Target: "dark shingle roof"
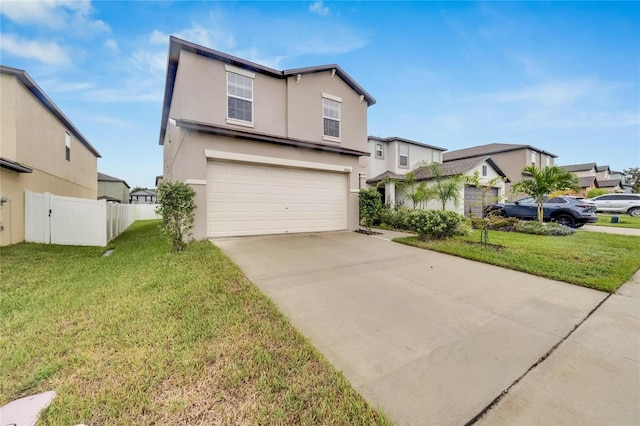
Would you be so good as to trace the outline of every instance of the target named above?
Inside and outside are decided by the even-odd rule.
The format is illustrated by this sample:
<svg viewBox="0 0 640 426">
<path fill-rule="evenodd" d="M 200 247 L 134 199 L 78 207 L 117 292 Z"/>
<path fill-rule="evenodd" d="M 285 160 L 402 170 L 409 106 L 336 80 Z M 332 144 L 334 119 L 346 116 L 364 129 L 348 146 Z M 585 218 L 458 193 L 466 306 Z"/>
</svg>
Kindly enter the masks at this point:
<svg viewBox="0 0 640 426">
<path fill-rule="evenodd" d="M 618 187 L 622 187 L 622 183 L 620 179 L 616 179 L 612 180 L 599 180 L 597 185 L 601 188 L 612 188 L 618 186 Z"/>
<path fill-rule="evenodd" d="M 584 171 L 588 171 L 594 169 L 596 169 L 596 163 L 586 163 L 582 164 L 578 164 L 572 165 L 559 166 L 567 171 L 571 172 Z"/>
<path fill-rule="evenodd" d="M 474 168 L 481 163 L 485 161 L 494 168 L 499 175 L 506 178 L 506 176 L 493 160 L 488 156 L 467 159 L 447 161 L 440 164 L 442 177 L 449 177 L 464 174 Z M 415 180 L 420 181 L 429 180 L 434 178 L 433 171 L 429 165 L 418 168 L 414 170 Z M 399 180 L 405 180 L 405 175 L 396 174 L 388 170 L 382 174 L 366 181 L 370 184 L 377 183 L 388 178 Z"/>
<path fill-rule="evenodd" d="M 578 183 L 580 187 L 585 188 L 589 187 L 595 183 L 595 187 L 599 187 L 597 179 L 593 176 L 589 176 L 585 177 L 579 177 L 579 183 Z"/>
<path fill-rule="evenodd" d="M 600 172 L 602 171 L 609 170 L 610 172 L 610 168 L 609 165 L 604 165 L 602 166 L 596 166 L 596 171 Z"/>
<path fill-rule="evenodd" d="M 373 140 L 384 142 L 394 142 L 394 141 L 412 144 L 429 148 L 436 150 L 442 151 L 446 151 L 447 149 L 424 143 L 407 139 L 394 136 L 385 138 L 383 138 L 372 136 L 368 136 L 368 139 Z"/>
<path fill-rule="evenodd" d="M 122 182 L 127 188 L 131 188 L 130 187 L 124 180 L 114 177 L 98 172 L 98 181 L 117 182 Z"/>
<path fill-rule="evenodd" d="M 529 149 L 537 151 L 555 158 L 557 158 L 557 155 L 551 153 L 529 145 L 494 143 L 484 145 L 458 150 L 448 152 L 443 154 L 444 161 L 475 157 L 501 153 L 523 149 Z"/>
</svg>

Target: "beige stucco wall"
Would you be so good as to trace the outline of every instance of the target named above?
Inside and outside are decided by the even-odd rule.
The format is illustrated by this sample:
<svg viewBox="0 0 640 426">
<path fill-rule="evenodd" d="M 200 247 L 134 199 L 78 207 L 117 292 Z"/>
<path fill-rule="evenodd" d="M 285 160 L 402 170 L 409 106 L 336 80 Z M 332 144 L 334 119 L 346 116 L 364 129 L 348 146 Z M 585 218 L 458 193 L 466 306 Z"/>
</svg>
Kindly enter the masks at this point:
<svg viewBox="0 0 640 426">
<path fill-rule="evenodd" d="M 253 127 L 248 127 L 227 122 L 227 85 L 225 64 L 190 52 L 181 51 L 179 64 L 176 76 L 170 113 L 170 117 L 176 119 L 185 119 L 232 128 L 286 137 L 286 83 L 284 79 L 278 79 L 255 72 L 253 87 Z"/>
<path fill-rule="evenodd" d="M 1 226 L 5 228 L 0 233 L 0 245 L 14 244 L 24 240 L 24 191 L 49 192 L 57 195 L 93 199 L 97 199 L 97 158 L 46 108 L 13 76 L 2 74 L 0 97 L 2 101 L 2 125 L 1 156 L 20 163 L 33 169 L 33 173 L 17 173 L 2 168 L 0 187 L 0 196 L 7 196 L 12 200 L 3 207 Z M 65 160 L 65 130 L 71 135 L 71 161 Z M 9 210 L 4 208 L 10 204 Z"/>
<path fill-rule="evenodd" d="M 287 98 L 288 102 L 287 121 L 288 137 L 363 151 L 367 151 L 367 100 L 360 101 L 360 96 L 337 75 L 331 77 L 331 71 L 325 71 L 316 73 L 302 75 L 298 84 L 296 76 L 290 76 L 287 80 Z M 336 97 L 341 98 L 340 137 L 340 142 L 327 141 L 323 139 L 323 93 Z"/>
<path fill-rule="evenodd" d="M 194 238 L 199 239 L 206 238 L 207 234 L 206 210 L 207 200 L 206 182 L 207 178 L 207 158 L 204 150 L 211 150 L 291 160 L 303 161 L 350 167 L 352 172 L 348 174 L 349 193 L 348 198 L 348 216 L 347 221 L 349 230 L 355 230 L 358 226 L 358 191 L 360 187 L 359 174 L 366 170 L 366 163 L 360 163 L 358 156 L 344 155 L 300 148 L 282 146 L 263 142 L 241 141 L 232 138 L 187 131 L 179 128 L 175 131 L 180 133 L 180 138 L 184 137 L 184 142 L 177 157 L 179 161 L 174 162 L 172 167 L 165 169 L 164 179 L 168 181 L 177 181 L 188 182 L 196 192 L 195 202 L 198 207 L 195 212 L 195 224 L 193 232 Z"/>
<path fill-rule="evenodd" d="M 442 155 L 440 151 L 425 146 L 397 141 L 383 142 L 373 139 L 368 139 L 368 152 L 371 154 L 369 162 L 368 178 L 373 178 L 387 171 L 393 172 L 397 174 L 403 175 L 416 168 L 433 162 L 442 163 Z M 405 144 L 408 146 L 409 162 L 409 167 L 400 167 L 399 162 L 399 148 L 400 144 Z M 375 153 L 375 147 L 377 143 L 382 143 L 384 158 L 376 158 Z"/>
</svg>

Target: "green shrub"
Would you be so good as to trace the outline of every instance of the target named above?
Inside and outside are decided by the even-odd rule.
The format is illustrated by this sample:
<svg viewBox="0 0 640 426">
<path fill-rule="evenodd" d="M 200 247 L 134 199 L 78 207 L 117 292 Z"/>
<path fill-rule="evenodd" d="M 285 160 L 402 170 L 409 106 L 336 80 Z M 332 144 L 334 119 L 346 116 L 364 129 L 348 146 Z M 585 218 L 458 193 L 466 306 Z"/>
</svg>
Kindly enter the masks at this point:
<svg viewBox="0 0 640 426">
<path fill-rule="evenodd" d="M 405 220 L 410 211 L 407 207 L 401 205 L 395 208 L 391 207 L 389 204 L 385 204 L 381 209 L 378 221 L 374 224 L 389 228 L 394 229 L 406 230 Z"/>
<path fill-rule="evenodd" d="M 160 184 L 157 189 L 158 197 L 158 205 L 155 212 L 162 217 L 161 226 L 166 235 L 170 238 L 175 252 L 183 251 L 186 247 L 187 243 L 191 236 L 190 232 L 194 225 L 194 211 L 196 207 L 194 201 L 196 193 L 190 186 L 182 182 L 172 182 L 168 181 Z"/>
<path fill-rule="evenodd" d="M 473 229 L 483 229 L 503 231 L 513 231 L 516 223 L 520 221 L 516 218 L 509 218 L 501 216 L 493 215 L 489 215 L 484 218 L 475 217 L 471 219 Z M 483 228 L 483 220 L 486 225 L 486 228 Z"/>
<path fill-rule="evenodd" d="M 464 221 L 464 218 L 455 212 L 447 211 L 425 210 L 414 210 L 409 212 L 405 220 L 405 225 L 407 229 L 416 232 L 421 240 L 425 241 L 431 239 L 440 239 L 449 238 L 455 235 L 459 224 Z"/>
<path fill-rule="evenodd" d="M 536 235 L 563 236 L 571 235 L 577 232 L 573 229 L 556 223 L 546 223 L 540 224 L 536 221 L 518 221 L 514 227 L 514 231 L 517 232 Z"/>
<path fill-rule="evenodd" d="M 462 220 L 457 226 L 454 233 L 455 235 L 464 236 L 468 235 L 472 233 L 473 227 L 471 221 L 472 220 Z"/>
<path fill-rule="evenodd" d="M 605 190 L 600 188 L 593 188 L 588 191 L 586 195 L 586 198 L 592 198 L 601 195 L 607 194 L 609 192 Z"/>
<path fill-rule="evenodd" d="M 359 215 L 361 223 L 367 228 L 367 232 L 371 234 L 371 227 L 375 222 L 379 220 L 379 216 L 382 209 L 381 195 L 375 187 L 371 187 L 367 189 L 361 189 L 359 192 Z"/>
</svg>

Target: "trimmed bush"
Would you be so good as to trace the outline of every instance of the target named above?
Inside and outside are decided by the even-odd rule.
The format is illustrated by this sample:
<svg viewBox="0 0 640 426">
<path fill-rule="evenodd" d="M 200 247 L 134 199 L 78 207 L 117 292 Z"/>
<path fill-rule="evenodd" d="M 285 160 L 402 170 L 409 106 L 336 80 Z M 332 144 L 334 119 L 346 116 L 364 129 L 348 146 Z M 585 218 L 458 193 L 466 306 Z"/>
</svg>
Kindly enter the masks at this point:
<svg viewBox="0 0 640 426">
<path fill-rule="evenodd" d="M 514 231 L 517 232 L 536 235 L 561 236 L 573 235 L 576 231 L 574 229 L 555 223 L 543 223 L 542 225 L 535 221 L 519 221 L 515 224 Z"/>
<path fill-rule="evenodd" d="M 184 250 L 191 237 L 191 230 L 194 225 L 194 211 L 196 207 L 194 200 L 196 193 L 190 186 L 182 182 L 172 182 L 168 181 L 160 184 L 157 189 L 158 199 L 158 205 L 156 208 L 156 213 L 162 216 L 161 227 L 172 243 L 174 252 L 179 252 Z"/>
<path fill-rule="evenodd" d="M 405 224 L 408 229 L 417 233 L 419 238 L 424 241 L 432 239 L 443 239 L 453 237 L 456 233 L 459 224 L 464 221 L 464 218 L 455 212 L 447 211 L 425 210 L 414 210 L 409 212 L 405 220 Z"/>
<path fill-rule="evenodd" d="M 483 229 L 503 231 L 514 231 L 515 226 L 520 221 L 516 218 L 509 218 L 501 216 L 489 215 L 484 218 L 475 217 L 471 219 L 473 229 Z M 483 219 L 486 225 L 486 228 L 483 228 Z"/>
<path fill-rule="evenodd" d="M 586 195 L 586 198 L 592 198 L 601 195 L 607 194 L 609 192 L 605 190 L 600 188 L 593 188 L 588 191 Z"/>
<path fill-rule="evenodd" d="M 367 233 L 371 234 L 371 227 L 375 222 L 379 220 L 379 216 L 382 209 L 381 195 L 375 187 L 371 187 L 367 189 L 361 189 L 359 192 L 359 212 L 360 222 L 367 228 Z"/>
</svg>

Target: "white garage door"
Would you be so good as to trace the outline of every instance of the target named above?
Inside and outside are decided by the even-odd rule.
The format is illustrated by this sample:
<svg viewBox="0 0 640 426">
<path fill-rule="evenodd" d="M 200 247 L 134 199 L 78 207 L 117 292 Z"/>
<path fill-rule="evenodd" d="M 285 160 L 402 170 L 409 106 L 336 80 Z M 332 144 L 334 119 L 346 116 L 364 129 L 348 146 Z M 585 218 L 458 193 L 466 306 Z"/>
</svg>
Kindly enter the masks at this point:
<svg viewBox="0 0 640 426">
<path fill-rule="evenodd" d="M 329 172 L 255 164 L 218 161 L 210 161 L 208 165 L 207 210 L 208 236 L 213 237 L 344 230 L 347 226 L 347 174 L 341 173 Z"/>
</svg>

